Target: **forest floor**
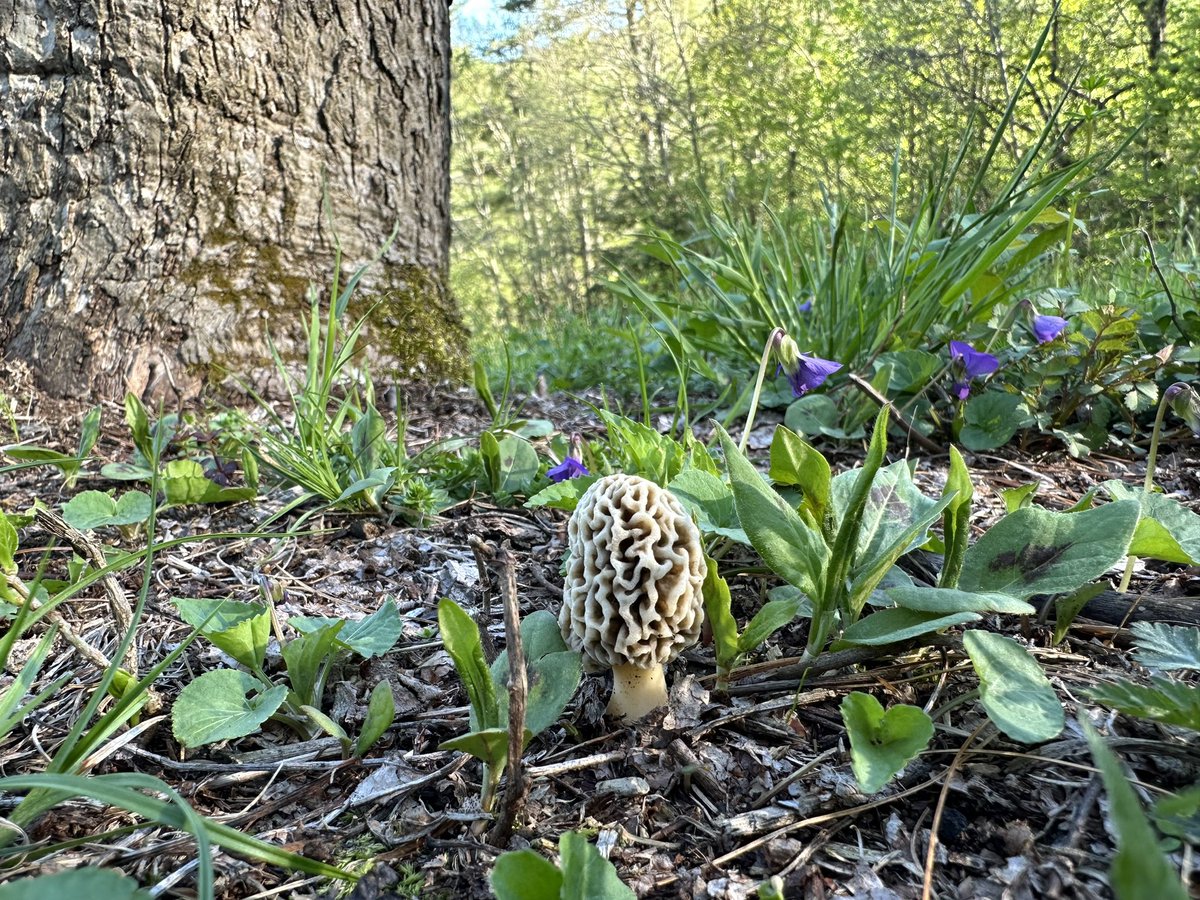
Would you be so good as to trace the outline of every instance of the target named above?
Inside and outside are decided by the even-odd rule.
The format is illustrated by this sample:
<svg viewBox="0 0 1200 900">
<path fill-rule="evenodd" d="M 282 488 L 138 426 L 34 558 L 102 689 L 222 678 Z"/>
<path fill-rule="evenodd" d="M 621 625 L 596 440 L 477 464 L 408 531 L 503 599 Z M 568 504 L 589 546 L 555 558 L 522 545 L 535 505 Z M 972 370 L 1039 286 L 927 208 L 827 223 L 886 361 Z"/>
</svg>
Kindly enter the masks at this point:
<svg viewBox="0 0 1200 900">
<path fill-rule="evenodd" d="M 851 690 L 869 691 L 885 702 L 941 709 L 976 686 L 961 641 L 953 631 L 932 645 L 799 679 L 788 667 L 803 649 L 804 622 L 782 629 L 735 677 L 728 697 L 714 693 L 712 647 L 702 642 L 671 667 L 673 707 L 634 727 L 616 727 L 603 717 L 608 688 L 603 676 L 588 676 L 560 723 L 534 739 L 524 760 L 530 788 L 508 849 L 530 847 L 552 857 L 561 832 L 585 830 L 640 898 L 747 898 L 767 877 L 782 876 L 786 897 L 920 898 L 932 825 L 937 824 L 931 896 L 950 898 L 1105 898 L 1114 842 L 1106 823 L 1107 802 L 1077 717 L 1106 726 L 1110 745 L 1138 780 L 1144 799 L 1200 780 L 1200 747 L 1180 731 L 1107 713 L 1083 700 L 1079 689 L 1114 676 L 1145 676 L 1129 657 L 1129 623 L 1145 618 L 1195 625 L 1200 617 L 1200 571 L 1174 565 L 1139 568 L 1129 596 L 1089 606 L 1061 645 L 1052 645 L 1053 622 L 991 616 L 981 626 L 1016 637 L 1039 659 L 1067 710 L 1067 727 L 1057 739 L 1033 748 L 1004 740 L 970 701 L 938 717 L 934 743 L 881 791 L 865 797 L 854 780 L 838 703 Z M 472 500 L 415 529 L 367 516 L 327 514 L 308 520 L 300 537 L 204 541 L 159 552 L 137 645 L 143 671 L 189 634 L 169 600 L 177 597 L 257 599 L 264 583 L 280 591 L 278 614 L 360 618 L 391 597 L 404 617 L 404 634 L 391 653 L 343 669 L 325 698 L 336 720 L 361 723 L 372 687 L 389 681 L 398 711 L 392 727 L 364 760 L 344 759 L 334 738 L 302 743 L 282 728 L 186 753 L 174 738 L 165 712 L 111 742 L 91 772 L 143 772 L 164 779 L 203 814 L 299 853 L 343 866 L 374 858 L 377 865 L 350 897 L 489 898 L 487 876 L 500 849 L 486 844 L 478 762 L 438 744 L 467 730 L 466 697 L 437 635 L 437 602 L 449 596 L 474 616 L 490 600 L 489 634 L 502 648 L 504 631 L 495 572 L 479 566 L 468 539 L 513 549 L 521 611 L 559 610 L 566 513 Z M 1039 480 L 1038 503 L 1064 509 L 1105 478 L 1141 483 L 1140 464 L 1100 455 L 1077 461 L 1049 444 L 967 457 L 977 491 L 973 527 L 980 530 L 1003 512 L 999 490 Z M 194 842 L 167 829 L 143 827 L 10 867 L 0 879 L 82 864 L 119 868 L 162 896 L 194 896 Z M 44 685 L 70 669 L 75 678 L 0 744 L 0 775 L 38 773 L 83 707 L 99 674 L 63 643 L 38 680 Z M 477 435 L 491 420 L 464 390 L 410 388 L 404 399 L 412 445 L 451 435 Z M 336 885 L 217 852 L 218 897 L 339 897 Z M 159 519 L 160 539 L 205 532 L 251 532 L 291 496 L 269 496 L 254 503 L 169 509 Z M 80 800 L 61 803 L 31 828 L 30 842 L 45 845 L 133 825 L 129 814 Z M 1200 512 L 1200 445 L 1189 439 L 1164 448 L 1157 481 L 1173 496 Z M 79 411 L 42 401 L 20 410 L 21 439 L 59 446 L 74 445 Z M 0 487 L 3 510 L 13 514 L 38 501 L 53 508 L 68 499 L 58 475 L 43 467 L 18 473 Z M 130 457 L 130 438 L 117 405 L 106 407 L 101 441 L 76 490 L 113 488 L 97 474 L 101 463 Z M 105 654 L 119 639 L 99 591 L 65 612 L 72 627 Z M 167 703 L 197 674 L 227 664 L 217 650 L 198 640 L 155 686 Z M 530 399 L 524 413 L 550 419 L 559 429 L 599 432 L 585 405 L 558 399 Z M 30 579 L 55 539 L 35 524 L 21 531 L 21 576 Z M 762 577 L 732 577 L 735 616 L 743 622 L 762 604 Z M 921 459 L 917 480 L 931 494 L 941 490 L 947 458 Z M 48 576 L 65 569 L 72 553 L 60 546 L 48 554 Z M 832 448 L 835 472 L 854 464 L 855 450 Z M 119 577 L 131 598 L 143 585 L 136 567 Z M 36 635 L 21 642 L 14 662 L 30 652 Z"/>
</svg>

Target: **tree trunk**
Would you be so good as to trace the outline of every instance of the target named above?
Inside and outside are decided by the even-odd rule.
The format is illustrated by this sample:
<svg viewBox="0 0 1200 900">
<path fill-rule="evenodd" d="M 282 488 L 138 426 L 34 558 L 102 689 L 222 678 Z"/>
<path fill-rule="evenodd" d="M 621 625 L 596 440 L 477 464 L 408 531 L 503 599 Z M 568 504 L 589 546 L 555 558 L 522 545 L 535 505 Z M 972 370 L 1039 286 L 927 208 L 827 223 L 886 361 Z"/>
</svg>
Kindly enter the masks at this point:
<svg viewBox="0 0 1200 900">
<path fill-rule="evenodd" d="M 370 274 L 376 284 L 409 295 L 406 310 L 434 308 L 454 320 L 444 289 L 449 245 L 449 9 L 443 0 L 0 0 L 0 354 L 29 362 L 44 389 L 55 394 L 116 396 L 127 390 L 146 396 L 171 388 L 189 395 L 215 370 L 254 368 L 265 360 L 265 331 L 286 348 L 296 339 L 309 284 L 328 285 L 336 237 L 347 269 L 373 258 L 396 225 L 397 238 Z"/>
</svg>

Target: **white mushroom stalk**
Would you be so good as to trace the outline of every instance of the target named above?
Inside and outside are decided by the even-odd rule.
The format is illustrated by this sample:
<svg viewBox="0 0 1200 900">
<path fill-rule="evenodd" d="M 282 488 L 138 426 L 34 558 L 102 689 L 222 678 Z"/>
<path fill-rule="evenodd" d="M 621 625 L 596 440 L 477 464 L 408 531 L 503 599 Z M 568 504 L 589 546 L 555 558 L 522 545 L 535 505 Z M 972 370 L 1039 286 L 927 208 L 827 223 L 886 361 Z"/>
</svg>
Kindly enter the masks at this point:
<svg viewBox="0 0 1200 900">
<path fill-rule="evenodd" d="M 582 497 L 568 524 L 569 559 L 559 623 L 562 636 L 570 647 L 582 653 L 589 672 L 613 668 L 614 686 L 608 714 L 633 723 L 669 701 L 663 667 L 698 639 L 703 618 L 701 589 L 706 572 L 699 530 L 674 496 L 654 483 L 640 477 L 618 474 L 599 479 Z"/>
</svg>

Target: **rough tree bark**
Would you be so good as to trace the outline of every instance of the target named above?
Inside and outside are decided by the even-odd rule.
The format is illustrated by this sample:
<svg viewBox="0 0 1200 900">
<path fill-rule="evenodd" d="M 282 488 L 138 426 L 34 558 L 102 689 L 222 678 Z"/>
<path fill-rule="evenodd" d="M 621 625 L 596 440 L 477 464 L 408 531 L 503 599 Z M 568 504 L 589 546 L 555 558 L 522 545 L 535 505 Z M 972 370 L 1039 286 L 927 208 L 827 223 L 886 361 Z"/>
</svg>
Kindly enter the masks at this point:
<svg viewBox="0 0 1200 900">
<path fill-rule="evenodd" d="M 0 0 L 0 355 L 26 361 L 50 393 L 116 395 L 128 389 L 147 396 L 170 386 L 188 394 L 213 370 L 262 361 L 266 326 L 277 339 L 294 336 L 309 282 L 326 285 L 332 272 L 334 231 L 340 240 L 347 269 L 373 256 L 398 221 L 398 238 L 373 272 L 377 285 L 391 285 L 401 302 L 390 307 L 394 335 L 409 335 L 408 315 L 420 309 L 455 320 L 444 289 L 449 243 L 449 3 L 439 0 Z M 321 207 L 327 191 L 330 219 Z"/>
</svg>

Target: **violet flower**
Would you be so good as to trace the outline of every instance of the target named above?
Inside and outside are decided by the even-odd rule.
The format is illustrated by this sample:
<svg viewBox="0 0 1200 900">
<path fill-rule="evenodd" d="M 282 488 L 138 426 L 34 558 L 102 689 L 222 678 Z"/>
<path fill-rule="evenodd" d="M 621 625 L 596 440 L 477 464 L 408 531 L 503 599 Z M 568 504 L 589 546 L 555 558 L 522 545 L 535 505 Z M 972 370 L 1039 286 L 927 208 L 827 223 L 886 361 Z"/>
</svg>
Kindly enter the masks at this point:
<svg viewBox="0 0 1200 900">
<path fill-rule="evenodd" d="M 1049 315 L 1036 315 L 1032 323 L 1032 330 L 1039 344 L 1044 344 L 1054 340 L 1064 332 L 1068 323 L 1064 317 Z"/>
<path fill-rule="evenodd" d="M 960 400 L 966 400 L 970 394 L 970 380 L 993 373 L 999 368 L 999 360 L 991 354 L 976 350 L 965 342 L 951 341 L 949 346 L 952 362 L 956 371 L 962 376 L 952 384 L 951 393 Z"/>
<path fill-rule="evenodd" d="M 819 386 L 834 372 L 843 367 L 841 363 L 801 353 L 795 341 L 789 336 L 781 334 L 775 346 L 776 355 L 780 362 L 776 373 L 784 372 L 792 388 L 794 397 L 798 398 Z"/>
<path fill-rule="evenodd" d="M 1176 413 L 1199 438 L 1200 436 L 1200 397 L 1191 386 L 1183 382 L 1176 382 L 1166 389 L 1164 399 Z"/>
<path fill-rule="evenodd" d="M 806 313 L 810 312 L 813 306 L 813 299 L 809 299 L 798 305 L 798 311 L 801 313 Z"/>
<path fill-rule="evenodd" d="M 562 462 L 546 471 L 551 481 L 558 483 L 576 477 L 588 476 L 590 472 L 581 461 L 571 456 L 567 456 Z"/>
</svg>

